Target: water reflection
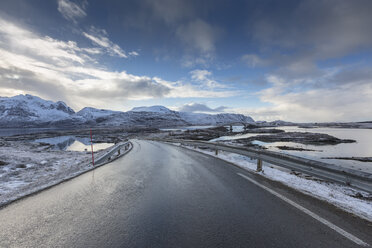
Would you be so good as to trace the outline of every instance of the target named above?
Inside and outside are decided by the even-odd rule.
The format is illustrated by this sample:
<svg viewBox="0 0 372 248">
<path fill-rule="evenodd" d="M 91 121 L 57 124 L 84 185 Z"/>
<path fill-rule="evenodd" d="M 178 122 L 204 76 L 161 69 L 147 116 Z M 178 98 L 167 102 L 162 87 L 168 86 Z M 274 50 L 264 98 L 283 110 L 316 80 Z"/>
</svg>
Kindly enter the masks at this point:
<svg viewBox="0 0 372 248">
<path fill-rule="evenodd" d="M 49 138 L 38 139 L 34 141 L 40 143 L 45 143 L 49 144 L 53 146 L 53 149 L 67 151 L 85 151 L 85 150 L 89 151 L 91 150 L 91 146 L 90 139 L 88 138 L 84 138 L 72 136 L 61 136 L 57 137 Z M 94 151 L 105 149 L 115 144 L 111 143 L 94 143 L 93 146 L 94 147 Z"/>
</svg>

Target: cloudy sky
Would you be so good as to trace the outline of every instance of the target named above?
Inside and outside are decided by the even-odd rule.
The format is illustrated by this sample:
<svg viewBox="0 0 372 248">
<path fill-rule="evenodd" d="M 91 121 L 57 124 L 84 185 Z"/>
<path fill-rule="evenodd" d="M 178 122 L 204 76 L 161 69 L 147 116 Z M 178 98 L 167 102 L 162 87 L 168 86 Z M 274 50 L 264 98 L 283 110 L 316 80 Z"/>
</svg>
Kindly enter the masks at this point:
<svg viewBox="0 0 372 248">
<path fill-rule="evenodd" d="M 163 105 L 176 110 L 213 113 L 234 112 L 250 115 L 256 120 L 321 121 L 360 121 L 372 119 L 372 0 L 319 0 L 279 1 L 259 0 L 253 1 L 206 0 L 117 0 L 109 1 L 85 0 L 0 0 L 0 96 L 11 96 L 28 93 L 50 100 L 63 100 L 77 111 L 86 106 L 126 111 L 136 106 Z"/>
</svg>

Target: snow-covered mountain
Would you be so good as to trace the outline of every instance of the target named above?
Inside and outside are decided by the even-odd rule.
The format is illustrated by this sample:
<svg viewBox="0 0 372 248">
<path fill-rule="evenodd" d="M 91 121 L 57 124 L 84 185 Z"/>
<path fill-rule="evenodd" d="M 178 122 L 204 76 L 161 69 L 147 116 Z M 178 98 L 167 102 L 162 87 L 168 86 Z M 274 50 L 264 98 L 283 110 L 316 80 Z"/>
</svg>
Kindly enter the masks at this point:
<svg viewBox="0 0 372 248">
<path fill-rule="evenodd" d="M 82 117 L 85 121 L 88 125 L 88 123 L 93 124 L 101 123 L 111 118 L 112 118 L 112 116 L 118 115 L 123 112 L 117 111 L 108 110 L 102 109 L 98 109 L 90 107 L 85 107 L 76 113 L 76 115 Z"/>
<path fill-rule="evenodd" d="M 211 115 L 212 114 L 197 113 L 183 112 L 179 112 L 181 118 L 192 125 L 220 125 L 236 123 L 254 123 L 254 121 L 251 117 L 242 115 L 240 114 L 235 114 L 227 113 Z"/>
<path fill-rule="evenodd" d="M 148 106 L 150 107 L 144 106 L 140 107 L 136 107 L 131 110 L 133 112 L 148 112 L 159 113 L 166 114 L 170 113 L 175 112 L 163 106 L 155 105 L 153 106 Z"/>
<path fill-rule="evenodd" d="M 233 123 L 255 123 L 251 117 L 238 114 L 217 114 L 215 115 L 173 111 L 163 106 L 137 107 L 127 112 L 99 109 L 88 107 L 84 108 L 77 113 L 63 102 L 55 102 L 44 100 L 38 97 L 30 95 L 20 95 L 12 97 L 0 97 L 0 127 L 43 127 L 92 126 L 123 126 L 130 127 L 134 126 L 167 127 L 194 125 L 221 125 Z"/>
<path fill-rule="evenodd" d="M 92 119 L 109 116 L 114 114 L 121 113 L 120 111 L 115 111 L 103 109 L 98 109 L 90 107 L 86 107 L 75 113 L 78 115 L 83 117 L 87 119 Z"/>
<path fill-rule="evenodd" d="M 263 127 L 268 126 L 268 127 L 277 126 L 289 126 L 298 125 L 298 123 L 289 122 L 281 120 L 277 120 L 269 122 L 265 121 L 257 121 L 256 124 Z"/>
<path fill-rule="evenodd" d="M 52 126 L 55 124 L 69 122 L 78 122 L 79 118 L 75 116 L 75 112 L 62 101 L 55 102 L 44 100 L 38 97 L 30 95 L 18 95 L 13 97 L 0 97 L 0 126 L 13 127 L 42 126 Z"/>
<path fill-rule="evenodd" d="M 216 125 L 232 123 L 254 123 L 254 120 L 250 117 L 239 114 L 233 114 L 229 113 L 217 114 L 212 115 L 212 114 L 199 113 L 185 112 L 181 112 L 173 111 L 163 106 L 151 106 L 147 107 L 135 107 L 130 111 L 139 112 L 149 112 L 162 114 L 175 115 L 179 117 L 186 122 L 191 125 Z"/>
</svg>

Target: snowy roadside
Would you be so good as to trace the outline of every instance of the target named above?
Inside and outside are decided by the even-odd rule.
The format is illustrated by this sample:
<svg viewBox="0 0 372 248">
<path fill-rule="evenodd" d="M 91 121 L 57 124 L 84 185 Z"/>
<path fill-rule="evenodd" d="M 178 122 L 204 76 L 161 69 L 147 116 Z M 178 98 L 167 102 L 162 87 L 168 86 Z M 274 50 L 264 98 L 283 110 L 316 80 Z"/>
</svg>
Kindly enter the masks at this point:
<svg viewBox="0 0 372 248">
<path fill-rule="evenodd" d="M 324 181 L 316 178 L 299 173 L 295 173 L 289 170 L 264 162 L 263 165 L 263 172 L 258 173 L 269 179 L 280 182 L 299 191 L 317 198 L 332 204 L 337 207 L 372 222 L 372 196 L 366 192 L 358 191 L 349 187 Z M 248 157 L 237 154 L 219 151 L 218 155 L 215 155 L 215 151 L 204 149 L 195 148 L 191 146 L 186 146 L 182 145 L 185 148 L 213 156 L 234 164 L 249 171 L 256 173 L 257 164 L 256 160 L 252 160 Z M 175 145 L 182 146 L 178 143 Z"/>
<path fill-rule="evenodd" d="M 18 142 L 0 141 L 0 207 L 19 198 L 49 187 L 65 180 L 71 178 L 91 169 L 92 169 L 91 158 L 91 153 L 87 152 L 67 151 L 63 151 L 51 150 L 49 146 L 44 144 L 25 142 Z M 112 147 L 94 153 L 96 158 L 100 157 L 108 152 Z"/>
</svg>

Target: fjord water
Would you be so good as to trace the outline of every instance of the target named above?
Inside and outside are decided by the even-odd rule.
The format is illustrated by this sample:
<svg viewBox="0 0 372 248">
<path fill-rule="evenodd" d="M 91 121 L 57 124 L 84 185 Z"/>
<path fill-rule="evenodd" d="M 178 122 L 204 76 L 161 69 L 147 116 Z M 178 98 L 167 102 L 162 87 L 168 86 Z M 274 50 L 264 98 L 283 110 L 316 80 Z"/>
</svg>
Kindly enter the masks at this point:
<svg viewBox="0 0 372 248">
<path fill-rule="evenodd" d="M 360 129 L 338 128 L 300 128 L 296 126 L 288 126 L 276 128 L 289 132 L 301 132 L 322 133 L 331 135 L 340 139 L 352 139 L 357 141 L 354 143 L 343 143 L 335 145 L 307 145 L 291 142 L 274 142 L 270 143 L 255 141 L 253 143 L 263 146 L 273 151 L 281 152 L 297 156 L 304 157 L 324 162 L 342 166 L 353 169 L 360 170 L 367 172 L 372 173 L 372 162 L 363 162 L 351 160 L 331 159 L 327 159 L 327 157 L 372 157 L 372 129 Z M 252 137 L 258 135 L 266 135 L 264 134 L 253 134 L 248 134 L 225 136 L 213 140 L 211 141 L 225 140 L 229 140 Z M 316 151 L 301 151 L 281 150 L 276 146 L 285 146 L 314 150 Z"/>
<path fill-rule="evenodd" d="M 49 131 L 62 131 L 66 129 L 47 128 L 0 128 L 0 137 L 3 137 L 17 135 L 21 135 L 37 133 Z"/>
</svg>

